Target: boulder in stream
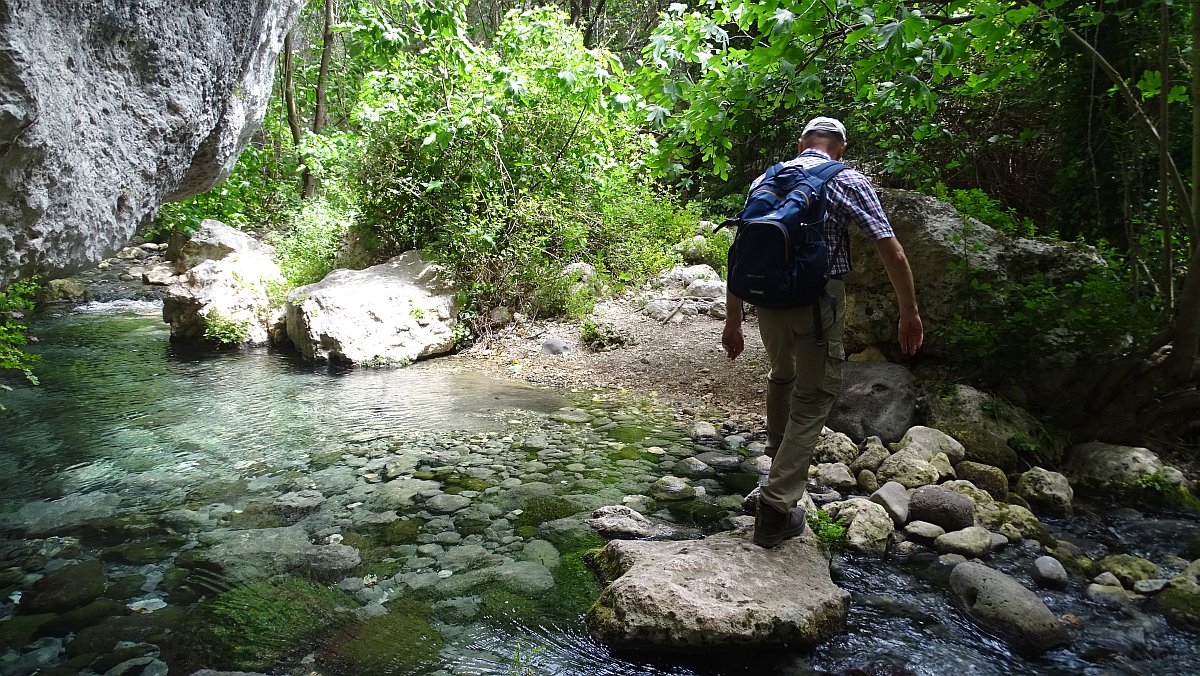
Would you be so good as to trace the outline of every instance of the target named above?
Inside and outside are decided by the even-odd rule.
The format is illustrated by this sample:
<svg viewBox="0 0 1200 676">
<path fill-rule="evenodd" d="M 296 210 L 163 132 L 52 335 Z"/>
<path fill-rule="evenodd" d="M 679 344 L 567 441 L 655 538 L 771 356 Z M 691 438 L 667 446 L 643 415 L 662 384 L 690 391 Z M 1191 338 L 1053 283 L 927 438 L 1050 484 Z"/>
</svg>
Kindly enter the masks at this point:
<svg viewBox="0 0 1200 676">
<path fill-rule="evenodd" d="M 667 542 L 617 540 L 609 543 L 599 557 L 601 568 L 617 578 L 602 594 L 587 616 L 588 626 L 598 639 L 617 648 L 719 649 L 740 646 L 779 646 L 810 647 L 843 630 L 851 596 L 831 581 L 828 563 L 811 531 L 769 550 L 750 543 L 748 529 L 718 534 L 699 541 Z"/>
<path fill-rule="evenodd" d="M 1053 649 L 1069 645 L 1070 639 L 1063 625 L 1038 596 L 1011 577 L 980 563 L 966 562 L 955 566 L 950 576 L 951 597 L 954 605 L 976 624 L 986 631 L 1001 637 L 1014 651 L 1027 656 L 1036 656 Z"/>
<path fill-rule="evenodd" d="M 334 362 L 359 365 L 403 365 L 419 359 L 448 352 L 455 346 L 458 311 L 455 293 L 443 268 L 426 260 L 419 251 L 409 251 L 386 262 L 363 270 L 336 270 L 319 282 L 294 289 L 289 293 L 286 308 L 287 336 L 305 359 L 318 362 Z"/>
</svg>

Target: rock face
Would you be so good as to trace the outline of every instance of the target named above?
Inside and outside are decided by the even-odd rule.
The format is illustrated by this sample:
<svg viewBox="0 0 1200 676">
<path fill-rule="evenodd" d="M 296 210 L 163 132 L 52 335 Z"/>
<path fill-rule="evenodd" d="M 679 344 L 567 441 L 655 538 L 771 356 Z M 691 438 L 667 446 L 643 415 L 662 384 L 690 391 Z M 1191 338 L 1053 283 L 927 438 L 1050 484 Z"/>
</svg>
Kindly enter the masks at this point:
<svg viewBox="0 0 1200 676">
<path fill-rule="evenodd" d="M 93 264 L 119 250 L 161 203 L 199 194 L 225 178 L 261 120 L 272 85 L 274 60 L 300 9 L 300 0 L 196 0 L 184 6 L 164 0 L 37 0 L 6 8 L 0 17 L 0 198 L 0 286 L 20 274 L 69 272 Z"/>
<path fill-rule="evenodd" d="M 1068 645 L 1070 640 L 1063 626 L 1040 598 L 1011 577 L 979 563 L 967 562 L 956 566 L 950 576 L 951 597 L 955 605 L 969 618 L 983 629 L 1000 637 L 1017 652 L 1029 656 L 1035 656 L 1055 648 Z"/>
<path fill-rule="evenodd" d="M 903 244 L 920 291 L 922 316 L 929 326 L 949 326 L 962 311 L 964 297 L 971 289 L 966 267 L 993 282 L 999 291 L 1002 282 L 1025 282 L 1042 274 L 1048 284 L 1055 285 L 1079 279 L 1091 267 L 1104 264 L 1102 258 L 1092 249 L 1075 245 L 1009 237 L 974 219 L 964 218 L 950 205 L 919 193 L 887 189 L 880 197 L 899 240 Z M 851 228 L 852 238 L 851 247 L 854 271 L 846 281 L 851 294 L 847 301 L 846 345 L 847 351 L 858 351 L 870 345 L 894 345 L 897 315 L 893 289 L 873 247 L 855 228 Z M 943 337 L 926 336 L 923 354 L 947 356 L 950 346 Z"/>
<path fill-rule="evenodd" d="M 745 531 L 717 534 L 701 541 L 679 542 L 611 541 L 603 553 L 604 568 L 622 573 L 601 595 L 586 617 L 590 628 L 599 639 L 617 648 L 719 649 L 723 647 L 789 645 L 808 648 L 843 630 L 851 595 L 833 584 L 829 576 L 828 565 L 811 532 L 768 550 L 750 544 Z"/>
<path fill-rule="evenodd" d="M 273 248 L 259 242 L 239 231 L 215 220 L 205 220 L 190 240 L 182 246 L 176 258 L 176 270 L 181 273 L 165 292 L 163 306 L 163 319 L 171 325 L 172 339 L 193 342 L 202 340 L 210 327 L 236 326 L 245 331 L 245 343 L 260 345 L 268 343 L 270 326 L 277 320 L 271 308 L 271 289 L 282 288 L 285 279 L 273 258 Z"/>
<path fill-rule="evenodd" d="M 912 373 L 903 365 L 887 363 L 859 363 L 849 362 L 843 368 L 843 388 L 831 412 L 828 422 L 830 428 L 847 435 L 853 440 L 860 440 L 875 435 L 887 443 L 897 442 L 914 423 L 917 394 Z"/>
<path fill-rule="evenodd" d="M 454 345 L 458 310 L 454 292 L 442 268 L 425 260 L 419 251 L 409 251 L 386 262 L 363 270 L 336 270 L 320 282 L 295 289 L 289 293 L 286 308 L 287 336 L 306 360 L 364 365 L 402 364 L 449 351 Z"/>
</svg>

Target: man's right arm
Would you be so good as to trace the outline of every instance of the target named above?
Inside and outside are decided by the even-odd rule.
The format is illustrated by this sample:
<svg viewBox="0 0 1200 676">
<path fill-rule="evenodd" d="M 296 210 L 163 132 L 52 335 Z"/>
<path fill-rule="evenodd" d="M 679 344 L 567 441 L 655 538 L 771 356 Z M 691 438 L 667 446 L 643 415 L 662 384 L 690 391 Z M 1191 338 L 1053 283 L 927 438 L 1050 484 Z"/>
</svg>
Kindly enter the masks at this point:
<svg viewBox="0 0 1200 676">
<path fill-rule="evenodd" d="M 916 300 L 915 287 L 911 270 L 905 252 L 896 237 L 886 237 L 875 241 L 876 247 L 896 294 L 899 307 L 898 339 L 903 354 L 913 355 L 923 344 L 923 326 Z"/>
<path fill-rule="evenodd" d="M 726 309 L 726 318 L 721 340 L 729 358 L 734 360 L 744 349 L 744 337 L 741 326 L 743 321 L 743 312 L 742 301 L 731 292 L 727 290 Z"/>
</svg>

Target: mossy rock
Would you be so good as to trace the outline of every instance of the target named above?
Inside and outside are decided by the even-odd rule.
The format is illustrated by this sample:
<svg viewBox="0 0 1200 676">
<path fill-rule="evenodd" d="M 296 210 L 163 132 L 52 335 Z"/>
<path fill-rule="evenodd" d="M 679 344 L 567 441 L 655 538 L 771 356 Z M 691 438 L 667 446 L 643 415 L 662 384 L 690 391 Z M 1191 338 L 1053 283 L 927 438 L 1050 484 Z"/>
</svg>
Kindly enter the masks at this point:
<svg viewBox="0 0 1200 676">
<path fill-rule="evenodd" d="M 645 453 L 635 446 L 626 446 L 621 449 L 611 453 L 607 456 L 614 462 L 622 460 L 638 460 L 642 459 Z"/>
<path fill-rule="evenodd" d="M 514 622 L 523 625 L 537 625 L 542 619 L 542 609 L 538 601 L 498 588 L 491 588 L 482 594 L 480 607 L 481 615 L 499 624 L 505 624 Z"/>
<path fill-rule="evenodd" d="M 482 492 L 492 485 L 485 480 L 460 474 L 454 474 L 445 479 L 446 488 L 444 492 L 452 494 L 458 494 L 464 491 L 471 491 Z"/>
<path fill-rule="evenodd" d="M 100 623 L 107 618 L 125 615 L 127 611 L 125 605 L 111 599 L 101 598 L 89 604 L 58 616 L 52 621 L 41 626 L 36 633 L 35 637 L 52 636 L 64 636 L 70 633 L 77 633 L 86 628 Z"/>
<path fill-rule="evenodd" d="M 342 623 L 348 615 L 337 610 L 356 607 L 357 603 L 342 591 L 296 578 L 280 577 L 255 582 L 232 589 L 203 604 L 192 613 L 189 632 L 197 644 L 195 653 L 211 657 L 214 663 L 240 670 L 259 671 L 267 669 L 279 661 L 311 634 Z"/>
<path fill-rule="evenodd" d="M 104 550 L 101 554 L 102 560 L 131 565 L 143 565 L 156 563 L 165 559 L 186 543 L 186 539 L 178 536 L 164 536 L 115 546 Z"/>
<path fill-rule="evenodd" d="M 380 675 L 421 673 L 438 663 L 444 642 L 441 636 L 429 623 L 431 612 L 427 606 L 410 601 L 394 604 L 387 614 L 369 619 L 346 627 L 326 642 L 319 656 L 319 661 L 343 672 Z"/>
<path fill-rule="evenodd" d="M 182 627 L 187 619 L 186 613 L 181 607 L 169 606 L 152 613 L 110 617 L 97 624 L 84 629 L 66 646 L 68 655 L 73 657 L 90 654 L 101 655 L 111 653 L 120 642 L 161 644 L 170 636 L 180 636 Z"/>
<path fill-rule="evenodd" d="M 136 540 L 140 540 L 163 534 L 165 530 L 164 525 L 143 512 L 132 511 L 116 515 L 89 520 L 85 525 L 86 539 L 89 545 L 100 547 L 125 543 Z M 76 555 L 64 552 L 60 556 L 71 557 Z"/>
<path fill-rule="evenodd" d="M 381 544 L 395 546 L 415 542 L 422 526 L 425 521 L 417 519 L 398 519 L 387 524 L 380 528 L 378 538 Z"/>
<path fill-rule="evenodd" d="M 23 613 L 36 614 L 47 612 L 61 613 L 75 609 L 88 604 L 103 595 L 106 581 L 101 560 L 93 559 L 81 563 L 64 566 L 56 570 L 39 580 L 23 595 L 20 608 Z"/>
<path fill-rule="evenodd" d="M 602 590 L 594 572 L 588 565 L 585 559 L 586 552 L 573 552 L 562 557 L 559 566 L 553 570 L 555 588 L 545 601 L 546 613 L 548 617 L 569 622 L 576 620 L 587 612 L 599 596 Z"/>
<path fill-rule="evenodd" d="M 51 612 L 31 615 L 17 615 L 6 621 L 0 623 L 0 646 L 17 649 L 18 650 L 32 641 L 36 632 L 44 625 L 56 619 L 59 616 Z"/>
<path fill-rule="evenodd" d="M 145 584 L 146 576 L 142 575 L 132 575 L 110 579 L 104 593 L 104 597 L 110 599 L 117 601 L 123 601 L 134 597 L 139 596 L 143 593 L 141 588 Z"/>
<path fill-rule="evenodd" d="M 762 476 L 754 473 L 734 472 L 722 474 L 718 477 L 722 484 L 729 493 L 740 495 L 747 495 L 757 487 Z"/>
<path fill-rule="evenodd" d="M 540 496 L 529 499 L 522 507 L 522 513 L 516 519 L 513 525 L 517 528 L 532 526 L 538 526 L 545 522 L 567 517 L 580 511 L 577 505 L 563 498 L 556 496 Z"/>
<path fill-rule="evenodd" d="M 232 503 L 244 496 L 249 492 L 247 480 L 242 479 L 227 479 L 206 482 L 188 492 L 188 500 L 203 505 L 217 502 Z"/>
<path fill-rule="evenodd" d="M 646 439 L 647 434 L 646 430 L 638 427 L 628 426 L 622 426 L 606 430 L 604 434 L 615 441 L 630 444 L 640 443 Z"/>
<path fill-rule="evenodd" d="M 1167 587 L 1153 597 L 1153 606 L 1163 613 L 1172 624 L 1195 632 L 1200 632 L 1200 595 Z"/>
<path fill-rule="evenodd" d="M 230 513 L 227 517 L 228 525 L 235 528 L 251 530 L 255 529 L 276 528 L 288 525 L 283 516 L 278 513 L 270 503 L 251 503 L 241 510 Z"/>
<path fill-rule="evenodd" d="M 716 505 L 699 500 L 688 500 L 677 502 L 670 502 L 666 503 L 666 509 L 682 523 L 686 525 L 693 525 L 703 528 L 711 526 L 727 516 L 728 511 Z"/>
<path fill-rule="evenodd" d="M 1121 583 L 1126 589 L 1131 589 L 1137 581 L 1156 578 L 1159 574 L 1159 566 L 1148 560 L 1128 554 L 1118 554 L 1104 557 L 1095 563 L 1095 570 L 1111 572 Z"/>
</svg>

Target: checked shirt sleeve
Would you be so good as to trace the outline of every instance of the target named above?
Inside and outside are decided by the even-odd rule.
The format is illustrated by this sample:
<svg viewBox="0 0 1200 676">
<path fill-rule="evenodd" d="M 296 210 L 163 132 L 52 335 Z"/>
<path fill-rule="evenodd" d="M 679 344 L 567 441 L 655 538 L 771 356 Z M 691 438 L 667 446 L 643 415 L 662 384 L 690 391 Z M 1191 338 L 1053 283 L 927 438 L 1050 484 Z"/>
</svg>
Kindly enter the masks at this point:
<svg viewBox="0 0 1200 676">
<path fill-rule="evenodd" d="M 847 169 L 839 174 L 829 185 L 830 208 L 839 222 L 845 225 L 856 224 L 872 241 L 895 236 L 894 232 L 873 187 L 868 179 L 858 171 Z"/>
</svg>

